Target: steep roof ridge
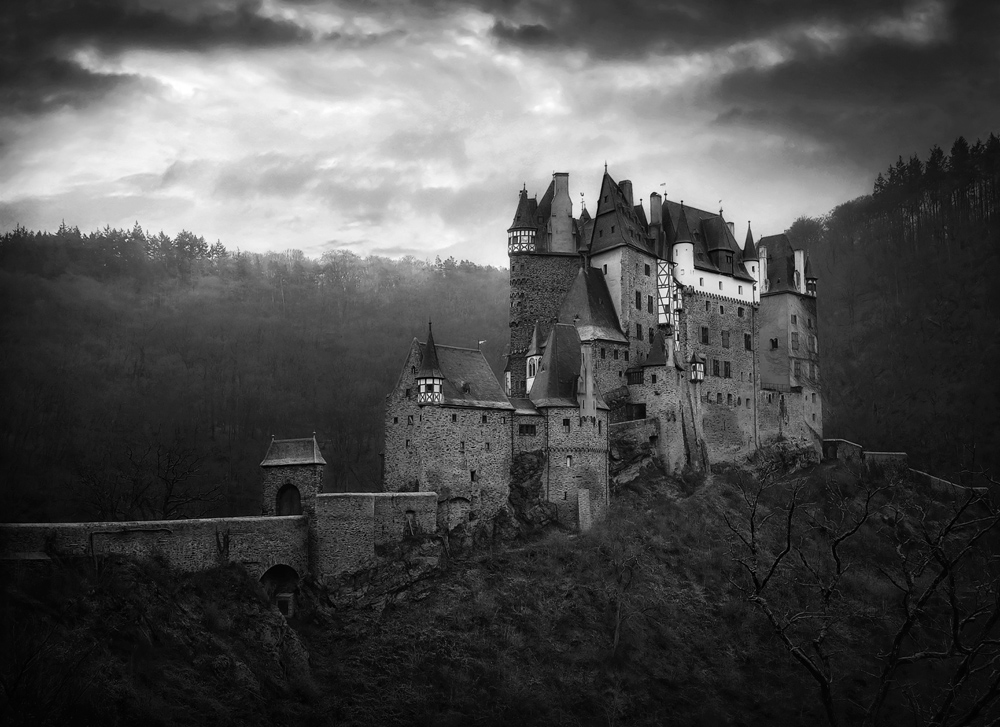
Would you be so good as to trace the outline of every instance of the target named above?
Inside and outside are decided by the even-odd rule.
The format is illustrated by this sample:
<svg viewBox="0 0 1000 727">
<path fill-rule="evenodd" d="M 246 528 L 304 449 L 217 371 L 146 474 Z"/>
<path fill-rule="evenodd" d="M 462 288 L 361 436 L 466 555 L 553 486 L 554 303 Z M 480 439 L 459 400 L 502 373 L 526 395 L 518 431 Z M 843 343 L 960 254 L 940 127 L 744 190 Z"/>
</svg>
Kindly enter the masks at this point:
<svg viewBox="0 0 1000 727">
<path fill-rule="evenodd" d="M 431 323 L 429 320 L 428 327 L 428 337 L 421 358 L 421 364 L 417 376 L 428 378 L 445 378 L 439 364 L 436 347 L 434 342 Z"/>
<path fill-rule="evenodd" d="M 512 223 L 508 230 L 527 228 L 537 228 L 537 224 L 535 221 L 535 211 L 537 207 L 536 200 L 528 198 L 526 187 L 520 191 L 518 203 Z"/>
<path fill-rule="evenodd" d="M 747 234 L 742 252 L 742 257 L 744 261 L 759 260 L 755 245 L 753 239 L 750 221 L 748 223 Z"/>
<path fill-rule="evenodd" d="M 531 341 L 526 355 L 527 357 L 541 355 L 544 349 L 544 345 L 541 340 L 541 335 L 539 321 L 535 320 Z"/>
<path fill-rule="evenodd" d="M 581 267 L 575 280 L 568 290 L 559 310 L 558 319 L 560 323 L 574 325 L 581 340 L 605 340 L 623 343 L 627 343 L 628 339 L 623 332 L 603 273 L 597 268 Z"/>
<path fill-rule="evenodd" d="M 635 210 L 634 205 L 630 206 L 618 183 L 605 170 L 597 208 L 594 218 L 595 222 L 591 232 L 590 253 L 595 253 L 625 245 L 647 253 L 652 253 L 647 238 L 648 224 L 644 223 L 645 213 L 638 215 Z M 614 214 L 614 223 L 602 225 L 599 218 Z M 605 225 L 608 227 L 607 236 L 603 235 Z"/>
</svg>

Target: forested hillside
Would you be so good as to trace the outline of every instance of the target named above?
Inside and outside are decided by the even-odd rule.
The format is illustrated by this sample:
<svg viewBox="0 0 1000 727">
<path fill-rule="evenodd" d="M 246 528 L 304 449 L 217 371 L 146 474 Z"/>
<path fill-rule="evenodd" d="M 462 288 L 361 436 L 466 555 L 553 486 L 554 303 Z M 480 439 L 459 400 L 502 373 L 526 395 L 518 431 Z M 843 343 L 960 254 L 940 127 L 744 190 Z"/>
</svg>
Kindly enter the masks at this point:
<svg viewBox="0 0 1000 727">
<path fill-rule="evenodd" d="M 145 232 L 138 225 L 130 231 L 107 228 L 87 235 L 65 225 L 54 234 L 18 229 L 0 236 L 0 401 L 0 508 L 5 520 L 116 519 L 259 513 L 259 465 L 271 437 L 301 437 L 316 432 L 329 463 L 327 491 L 379 489 L 383 401 L 396 378 L 412 337 L 424 337 L 431 317 L 440 343 L 475 347 L 479 341 L 494 368 L 499 364 L 506 339 L 507 271 L 451 260 L 430 263 L 410 258 L 395 260 L 334 251 L 315 262 L 294 251 L 261 255 L 229 251 L 186 230 L 173 237 Z"/>
<path fill-rule="evenodd" d="M 822 219 L 799 218 L 788 232 L 794 244 L 808 248 L 819 281 L 821 354 L 826 411 L 824 429 L 826 436 L 842 436 L 862 443 L 869 449 L 906 449 L 916 464 L 950 476 L 996 466 L 1000 458 L 1000 393 L 997 383 L 1000 343 L 1000 139 L 994 135 L 971 146 L 960 137 L 947 155 L 935 146 L 924 162 L 916 156 L 899 160 L 877 179 L 873 194 L 842 204 Z"/>
</svg>

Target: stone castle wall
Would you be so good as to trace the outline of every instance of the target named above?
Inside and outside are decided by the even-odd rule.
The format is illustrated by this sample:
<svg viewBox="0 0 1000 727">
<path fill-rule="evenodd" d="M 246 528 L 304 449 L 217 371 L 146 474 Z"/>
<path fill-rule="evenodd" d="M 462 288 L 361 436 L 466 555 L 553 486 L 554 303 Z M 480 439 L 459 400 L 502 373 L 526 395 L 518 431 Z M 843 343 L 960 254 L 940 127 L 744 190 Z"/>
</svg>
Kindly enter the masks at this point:
<svg viewBox="0 0 1000 727">
<path fill-rule="evenodd" d="M 525 254 L 510 255 L 510 351 L 511 391 L 513 396 L 525 396 L 526 371 L 525 364 L 525 353 L 530 344 L 535 322 L 539 322 L 542 340 L 546 340 L 564 298 L 576 277 L 581 265 L 581 256 L 574 254 Z"/>
<path fill-rule="evenodd" d="M 547 499 L 556 505 L 560 522 L 568 526 L 577 527 L 579 514 L 578 493 L 584 489 L 588 490 L 591 517 L 594 522 L 604 519 L 608 503 L 608 448 L 609 434 L 606 410 L 599 410 L 597 417 L 579 417 L 579 409 L 571 407 L 554 407 L 547 409 L 549 447 L 546 453 L 546 485 Z"/>
<path fill-rule="evenodd" d="M 46 559 L 50 553 L 65 557 L 91 557 L 117 555 L 141 558 L 161 557 L 173 567 L 183 571 L 197 571 L 231 561 L 243 563 L 254 577 L 258 578 L 270 567 L 280 564 L 291 566 L 301 577 L 308 572 L 307 519 L 303 516 L 243 517 L 155 521 L 0 524 L 0 559 L 15 560 Z"/>
</svg>

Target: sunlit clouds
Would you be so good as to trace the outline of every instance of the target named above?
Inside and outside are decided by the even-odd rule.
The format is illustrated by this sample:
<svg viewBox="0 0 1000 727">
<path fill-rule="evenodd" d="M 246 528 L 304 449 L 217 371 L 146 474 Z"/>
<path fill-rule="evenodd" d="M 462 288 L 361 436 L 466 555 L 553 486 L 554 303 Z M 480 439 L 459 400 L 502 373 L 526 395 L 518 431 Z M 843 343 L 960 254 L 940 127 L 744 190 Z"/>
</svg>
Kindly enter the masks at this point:
<svg viewBox="0 0 1000 727">
<path fill-rule="evenodd" d="M 14 42 L 0 69 L 0 227 L 56 228 L 61 220 L 84 228 L 140 225 L 174 234 L 184 227 L 235 250 L 300 249 L 315 257 L 332 248 L 388 255 L 449 256 L 504 265 L 506 232 L 522 182 L 541 195 L 553 171 L 569 171 L 575 212 L 596 194 L 605 161 L 615 178 L 632 178 L 638 196 L 656 191 L 707 209 L 721 203 L 727 217 L 764 235 L 782 231 L 800 214 L 821 214 L 839 202 L 869 191 L 875 174 L 898 155 L 921 154 L 960 135 L 986 135 L 998 116 L 996 45 L 981 27 L 991 11 L 975 3 L 920 2 L 838 3 L 807 13 L 799 3 L 675 3 L 671 12 L 627 5 L 612 18 L 606 5 L 580 0 L 556 12 L 532 3 L 449 2 L 375 3 L 219 2 L 211 4 L 72 2 L 47 14 L 16 2 L 0 26 Z"/>
</svg>

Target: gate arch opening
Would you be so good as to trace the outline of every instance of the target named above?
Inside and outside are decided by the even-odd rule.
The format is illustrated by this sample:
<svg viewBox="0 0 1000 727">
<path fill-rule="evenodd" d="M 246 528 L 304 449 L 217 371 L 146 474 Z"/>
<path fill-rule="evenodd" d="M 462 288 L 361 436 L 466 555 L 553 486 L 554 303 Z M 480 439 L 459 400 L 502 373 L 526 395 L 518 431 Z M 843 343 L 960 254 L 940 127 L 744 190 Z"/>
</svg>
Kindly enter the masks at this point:
<svg viewBox="0 0 1000 727">
<path fill-rule="evenodd" d="M 286 617 L 294 617 L 295 609 L 295 595 L 298 588 L 299 576 L 297 572 L 289 566 L 284 564 L 276 564 L 263 573 L 259 580 L 271 603 L 277 606 L 280 612 Z"/>
<path fill-rule="evenodd" d="M 279 490 L 276 496 L 276 506 L 275 511 L 278 516 L 292 515 L 302 515 L 301 496 L 297 487 L 290 483 L 286 483 Z"/>
</svg>

